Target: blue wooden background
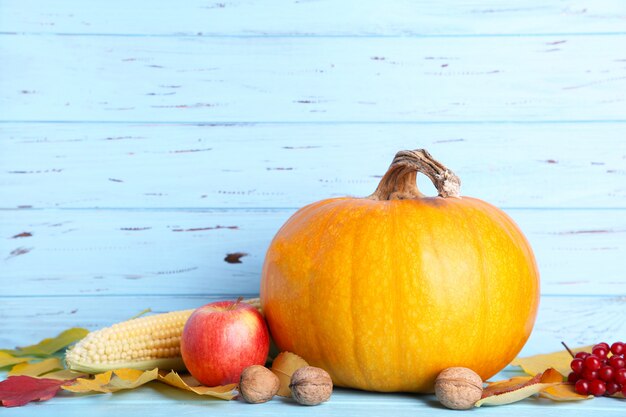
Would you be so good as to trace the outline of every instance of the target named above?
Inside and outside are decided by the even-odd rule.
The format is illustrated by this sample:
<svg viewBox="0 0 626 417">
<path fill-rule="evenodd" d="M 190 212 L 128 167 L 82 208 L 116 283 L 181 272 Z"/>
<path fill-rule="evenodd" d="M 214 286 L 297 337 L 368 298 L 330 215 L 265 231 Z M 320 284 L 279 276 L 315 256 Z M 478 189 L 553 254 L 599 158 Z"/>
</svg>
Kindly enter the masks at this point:
<svg viewBox="0 0 626 417">
<path fill-rule="evenodd" d="M 523 355 L 558 350 L 562 339 L 572 345 L 626 339 L 626 4 L 622 0 L 430 1 L 198 0 L 172 1 L 0 0 L 0 347 L 29 344 L 73 325 L 96 329 L 126 318 L 149 306 L 156 312 L 195 307 L 215 299 L 257 294 L 264 253 L 277 228 L 298 208 L 314 200 L 343 195 L 370 195 L 397 150 L 424 147 L 463 178 L 462 194 L 481 198 L 503 208 L 521 226 L 535 250 L 542 276 L 542 298 L 537 324 Z M 10 411 L 11 415 L 56 414 L 108 415 L 119 412 L 252 414 L 405 415 L 446 413 L 428 396 L 366 394 L 341 389 L 323 409 L 295 407 L 280 399 L 262 406 L 206 401 L 163 387 L 148 387 L 116 396 L 66 397 Z M 582 404 L 551 404 L 534 399 L 503 409 L 479 410 L 483 413 L 542 413 L 547 416 L 623 413 L 624 401 L 599 398 Z M 241 263 L 224 262 L 227 253 L 244 252 Z M 431 195 L 435 189 L 422 177 L 419 185 Z"/>
</svg>

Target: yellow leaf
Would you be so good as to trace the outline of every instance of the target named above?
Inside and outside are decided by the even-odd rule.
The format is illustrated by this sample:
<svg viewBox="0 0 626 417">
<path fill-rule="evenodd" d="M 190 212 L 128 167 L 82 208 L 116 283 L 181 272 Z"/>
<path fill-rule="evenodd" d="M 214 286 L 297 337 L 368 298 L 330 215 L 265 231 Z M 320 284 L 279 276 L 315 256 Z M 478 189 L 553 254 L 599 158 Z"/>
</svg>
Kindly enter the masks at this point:
<svg viewBox="0 0 626 417">
<path fill-rule="evenodd" d="M 112 371 L 108 371 L 103 373 L 95 375 L 93 379 L 82 378 L 78 378 L 73 384 L 67 385 L 62 386 L 63 389 L 68 391 L 80 393 L 97 392 L 109 392 L 103 387 L 108 384 L 112 376 Z"/>
<path fill-rule="evenodd" d="M 133 389 L 145 384 L 158 378 L 158 369 L 156 368 L 147 371 L 143 371 L 132 369 L 121 369 L 113 371 L 113 377 L 108 385 L 112 393 L 113 392 L 125 389 Z"/>
<path fill-rule="evenodd" d="M 280 383 L 280 387 L 277 395 L 285 397 L 291 397 L 291 391 L 289 387 L 291 379 L 291 377 L 296 370 L 303 367 L 308 366 L 307 362 L 299 356 L 290 352 L 281 352 L 273 361 L 271 370 L 279 379 Z"/>
<path fill-rule="evenodd" d="M 75 342 L 85 337 L 90 332 L 83 328 L 71 328 L 62 332 L 54 338 L 47 338 L 34 345 L 24 347 L 20 347 L 15 350 L 4 350 L 0 351 L 15 356 L 26 356 L 30 355 L 35 356 L 49 356 Z"/>
<path fill-rule="evenodd" d="M 39 376 L 41 378 L 61 380 L 66 380 L 64 381 L 72 380 L 78 378 L 83 378 L 87 376 L 87 374 L 66 369 L 60 370 L 44 374 Z"/>
<path fill-rule="evenodd" d="M 204 395 L 226 400 L 230 400 L 237 395 L 236 384 L 232 384 L 214 387 L 207 387 L 202 385 L 190 375 L 181 377 L 176 371 L 171 371 L 166 374 L 159 374 L 158 379 L 159 381 L 171 386 L 181 389 L 193 392 L 199 395 Z"/>
<path fill-rule="evenodd" d="M 35 363 L 20 363 L 16 365 L 9 371 L 8 376 L 14 376 L 23 375 L 27 376 L 36 377 L 49 372 L 56 370 L 63 369 L 63 366 L 58 358 L 51 358 Z"/>
<path fill-rule="evenodd" d="M 554 401 L 564 402 L 565 401 L 574 401 L 585 400 L 593 398 L 593 395 L 581 395 L 575 392 L 573 384 L 561 383 L 556 385 L 546 388 L 539 393 L 540 397 L 548 398 Z"/>
<path fill-rule="evenodd" d="M 83 393 L 96 392 L 114 392 L 126 389 L 133 389 L 145 384 L 158 378 L 159 373 L 157 368 L 147 371 L 139 371 L 135 369 L 117 369 L 113 371 L 109 371 L 94 375 L 93 379 L 83 378 L 78 378 L 74 384 L 64 385 L 62 388 L 68 391 Z"/>
<path fill-rule="evenodd" d="M 136 388 L 158 378 L 158 369 L 154 369 L 145 371 L 130 369 L 121 369 L 110 371 L 95 375 L 93 379 L 78 378 L 74 384 L 63 386 L 62 388 L 69 391 L 83 393 L 93 392 L 112 393 L 117 391 Z"/>
<path fill-rule="evenodd" d="M 541 374 L 540 382 L 543 383 L 560 383 L 564 382 L 564 376 L 554 368 L 550 368 L 546 370 Z"/>
<path fill-rule="evenodd" d="M 549 368 L 553 368 L 563 375 L 568 375 L 571 371 L 570 365 L 572 358 L 570 354 L 565 350 L 563 350 L 547 354 L 543 354 L 522 358 L 515 358 L 511 363 L 511 365 L 521 367 L 524 371 L 526 373 L 533 376 Z M 582 351 L 591 351 L 592 346 L 585 346 L 571 350 L 575 353 Z"/>
<path fill-rule="evenodd" d="M 0 368 L 6 367 L 20 363 L 27 362 L 37 358 L 31 357 L 17 357 L 11 354 L 6 351 L 0 351 Z"/>
</svg>

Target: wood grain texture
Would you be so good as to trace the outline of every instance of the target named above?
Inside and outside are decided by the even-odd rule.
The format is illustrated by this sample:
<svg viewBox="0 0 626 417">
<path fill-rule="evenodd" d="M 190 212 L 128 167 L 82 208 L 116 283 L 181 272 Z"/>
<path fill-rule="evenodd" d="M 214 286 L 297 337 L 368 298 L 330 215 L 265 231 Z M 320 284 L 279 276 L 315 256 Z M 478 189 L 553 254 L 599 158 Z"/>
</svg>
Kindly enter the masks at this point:
<svg viewBox="0 0 626 417">
<path fill-rule="evenodd" d="M 626 35 L 561 37 L 458 38 L 186 38 L 27 36 L 0 36 L 0 62 L 11 62 L 0 82 L 1 120 L 193 121 L 216 122 L 251 121 L 368 121 L 404 122 L 481 121 L 626 120 L 623 109 L 626 98 L 626 57 L 623 46 Z"/>
<path fill-rule="evenodd" d="M 537 323 L 523 354 L 557 351 L 561 339 L 574 346 L 624 338 L 626 229 L 626 52 L 626 3 L 620 0 L 494 1 L 481 0 L 336 2 L 328 0 L 188 0 L 184 2 L 0 0 L 0 285 L 0 348 L 27 345 L 76 325 L 95 329 L 126 319 L 149 306 L 156 312 L 195 307 L 210 301 L 257 293 L 263 255 L 274 233 L 297 207 L 326 197 L 370 194 L 397 150 L 425 147 L 462 177 L 462 192 L 506 208 L 532 242 L 542 274 L 542 297 Z M 432 397 L 337 390 L 330 403 L 314 408 L 298 407 L 282 399 L 260 406 L 210 401 L 153 384 L 132 392 L 74 398 L 63 396 L 44 403 L 1 411 L 6 415 L 79 416 L 144 415 L 253 415 L 404 416 L 449 414 Z M 623 416 L 623 402 L 604 398 L 582 403 L 557 405 L 534 399 L 511 406 L 480 409 L 482 415 Z M 423 179 L 419 185 L 430 195 L 434 189 Z M 361 158 L 356 164 L 352 157 L 357 147 Z M 497 378 L 516 373 L 508 367 Z"/>
<path fill-rule="evenodd" d="M 274 235 L 291 214 L 293 210 L 24 210 L 4 211 L 0 225 L 3 234 L 0 238 L 0 280 L 14 283 L 3 291 L 7 295 L 53 295 L 194 294 L 247 294 L 258 290 L 261 269 L 266 250 Z M 601 294 L 626 295 L 626 283 L 621 260 L 626 257 L 626 216 L 624 210 L 512 210 L 507 211 L 526 234 L 534 250 L 541 274 L 543 294 Z M 229 263 L 224 260 L 229 253 L 245 253 L 238 263 Z"/>
<path fill-rule="evenodd" d="M 396 152 L 405 149 L 425 148 L 462 178 L 461 194 L 477 197 L 501 207 L 626 207 L 626 123 L 587 124 L 575 123 L 549 124 L 317 124 L 193 124 L 149 125 L 129 123 L 57 124 L 0 124 L 0 207 L 71 208 L 115 207 L 136 208 L 276 207 L 296 208 L 320 199 L 343 195 L 366 196 L 373 192 Z M 425 193 L 435 196 L 435 190 L 425 176 L 418 180 Z M 359 161 L 355 163 L 354 154 L 358 149 Z"/>
<path fill-rule="evenodd" d="M 230 35 L 249 36 L 285 35 L 296 36 L 334 36 L 351 35 L 368 36 L 375 35 L 398 36 L 502 34 L 599 32 L 624 31 L 623 19 L 626 15 L 626 8 L 620 0 L 576 0 L 547 2 L 538 0 L 514 1 L 472 1 L 456 0 L 443 2 L 396 0 L 381 2 L 373 0 L 360 0 L 357 6 L 349 2 L 272 0 L 268 1 L 228 0 L 186 0 L 183 8 L 180 3 L 112 0 L 94 7 L 93 3 L 76 0 L 67 0 L 52 3 L 44 0 L 3 0 L 0 4 L 3 12 L 0 16 L 0 26 L 4 32 L 31 33 L 68 33 L 91 34 L 113 33 L 139 35 L 200 36 Z"/>
</svg>

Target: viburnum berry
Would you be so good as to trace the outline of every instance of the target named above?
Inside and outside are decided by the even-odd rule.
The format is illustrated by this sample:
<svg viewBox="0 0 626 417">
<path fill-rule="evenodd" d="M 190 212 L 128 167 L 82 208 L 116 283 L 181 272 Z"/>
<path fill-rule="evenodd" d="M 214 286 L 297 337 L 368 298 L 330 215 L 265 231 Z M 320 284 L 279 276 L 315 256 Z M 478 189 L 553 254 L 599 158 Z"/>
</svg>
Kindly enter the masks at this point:
<svg viewBox="0 0 626 417">
<path fill-rule="evenodd" d="M 584 369 L 584 370 L 581 376 L 582 376 L 582 378 L 588 381 L 590 381 L 598 378 L 598 371 L 588 369 Z"/>
<path fill-rule="evenodd" d="M 593 348 L 592 353 L 592 354 L 596 356 L 601 360 L 605 359 L 607 356 L 609 349 L 604 347 L 605 346 L 597 346 Z"/>
<path fill-rule="evenodd" d="M 581 359 L 584 360 L 587 356 L 591 355 L 587 352 L 578 352 L 577 354 L 576 352 L 575 358 Z"/>
<path fill-rule="evenodd" d="M 615 373 L 614 377 L 614 381 L 619 384 L 623 386 L 622 387 L 626 386 L 626 368 L 619 368 Z"/>
<path fill-rule="evenodd" d="M 605 395 L 609 395 L 607 396 L 613 395 L 619 391 L 620 391 L 621 386 L 618 384 L 614 382 L 610 382 L 606 383 L 606 391 Z"/>
<path fill-rule="evenodd" d="M 571 362 L 570 366 L 572 370 L 573 371 L 578 374 L 581 374 L 585 368 L 583 359 L 578 358 L 574 358 Z"/>
<path fill-rule="evenodd" d="M 616 342 L 611 345 L 610 350 L 613 355 L 620 355 L 626 352 L 626 347 L 624 343 L 620 342 Z"/>
<path fill-rule="evenodd" d="M 603 366 L 598 372 L 598 378 L 606 382 L 610 382 L 613 378 L 614 374 L 614 371 L 612 367 L 607 365 L 608 366 Z"/>
<path fill-rule="evenodd" d="M 568 382 L 573 383 L 577 382 L 580 378 L 580 376 L 578 373 L 574 372 L 570 372 L 568 376 Z"/>
<path fill-rule="evenodd" d="M 605 342 L 602 342 L 597 344 L 592 347 L 592 350 L 596 348 L 597 347 L 603 347 L 608 350 L 609 350 L 609 344 Z"/>
<path fill-rule="evenodd" d="M 616 370 L 626 367 L 626 360 L 622 357 L 614 355 L 615 356 L 611 356 L 608 360 L 609 365 L 613 367 Z"/>
<path fill-rule="evenodd" d="M 596 396 L 603 396 L 606 391 L 606 387 L 605 383 L 597 379 L 590 381 L 589 383 L 588 390 L 589 394 Z"/>
<path fill-rule="evenodd" d="M 596 371 L 601 368 L 602 363 L 600 359 L 596 356 L 592 354 L 592 355 L 588 356 L 584 361 L 584 366 L 586 370 Z"/>
<path fill-rule="evenodd" d="M 585 380 L 581 379 L 576 382 L 575 387 L 576 392 L 581 395 L 586 395 L 590 392 L 588 392 L 589 388 L 589 384 L 590 383 Z"/>
</svg>

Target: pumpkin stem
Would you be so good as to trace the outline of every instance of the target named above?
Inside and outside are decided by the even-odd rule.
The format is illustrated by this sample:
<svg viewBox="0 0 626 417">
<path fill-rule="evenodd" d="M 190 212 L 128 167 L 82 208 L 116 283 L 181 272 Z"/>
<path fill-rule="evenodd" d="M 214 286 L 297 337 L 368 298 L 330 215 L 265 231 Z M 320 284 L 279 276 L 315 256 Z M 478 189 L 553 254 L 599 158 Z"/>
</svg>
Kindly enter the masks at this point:
<svg viewBox="0 0 626 417">
<path fill-rule="evenodd" d="M 429 177 L 436 188 L 440 197 L 446 198 L 450 197 L 459 198 L 460 180 L 454 173 L 432 157 L 425 149 L 401 151 L 397 153 L 388 170 L 381 180 L 375 192 L 367 198 L 378 200 L 407 199 L 421 198 L 425 196 L 418 190 L 416 182 L 416 173 L 422 173 Z"/>
</svg>

